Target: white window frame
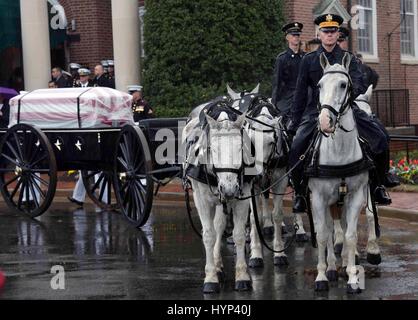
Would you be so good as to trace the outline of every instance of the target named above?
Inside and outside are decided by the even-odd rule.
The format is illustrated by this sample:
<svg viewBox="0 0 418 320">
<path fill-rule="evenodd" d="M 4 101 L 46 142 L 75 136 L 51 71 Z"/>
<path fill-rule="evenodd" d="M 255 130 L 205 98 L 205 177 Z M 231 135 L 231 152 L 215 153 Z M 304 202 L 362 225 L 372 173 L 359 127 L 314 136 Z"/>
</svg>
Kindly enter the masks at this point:
<svg viewBox="0 0 418 320">
<path fill-rule="evenodd" d="M 402 51 L 401 54 L 401 63 L 404 64 L 418 64 L 418 7 L 417 0 L 413 0 L 414 20 L 414 27 L 413 25 L 414 31 L 414 40 L 413 38 L 414 43 L 414 47 L 415 55 L 410 55 L 402 54 Z M 400 41 L 400 45 L 401 47 L 401 43 Z"/>
<path fill-rule="evenodd" d="M 378 43 L 377 22 L 377 9 L 376 0 L 371 0 L 372 8 L 372 28 L 373 53 L 371 54 L 368 52 L 361 52 L 359 49 L 358 52 L 362 54 L 364 62 L 371 63 L 379 63 L 378 48 Z M 364 6 L 358 5 L 359 11 L 363 10 Z"/>
</svg>

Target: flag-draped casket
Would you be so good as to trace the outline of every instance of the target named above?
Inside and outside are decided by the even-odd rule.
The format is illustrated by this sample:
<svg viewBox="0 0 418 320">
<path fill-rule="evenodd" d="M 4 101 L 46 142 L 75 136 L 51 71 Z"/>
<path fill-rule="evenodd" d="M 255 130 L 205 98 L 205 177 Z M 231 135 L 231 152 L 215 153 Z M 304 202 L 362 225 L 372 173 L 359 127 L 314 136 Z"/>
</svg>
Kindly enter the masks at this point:
<svg viewBox="0 0 418 320">
<path fill-rule="evenodd" d="M 40 89 L 29 92 L 24 92 L 10 100 L 10 120 L 9 127 L 19 123 L 26 123 L 38 126 L 40 128 L 52 128 L 56 129 L 65 128 L 95 128 L 115 126 L 120 126 L 126 123 L 134 123 L 132 109 L 132 96 L 126 93 L 106 87 L 90 87 L 87 88 Z"/>
</svg>

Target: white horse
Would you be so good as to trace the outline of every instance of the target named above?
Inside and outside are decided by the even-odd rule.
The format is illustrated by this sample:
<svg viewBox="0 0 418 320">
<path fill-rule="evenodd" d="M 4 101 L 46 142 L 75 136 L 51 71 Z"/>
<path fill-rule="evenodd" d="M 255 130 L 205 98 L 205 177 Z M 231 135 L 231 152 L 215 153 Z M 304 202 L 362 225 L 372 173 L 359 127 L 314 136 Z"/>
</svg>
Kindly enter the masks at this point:
<svg viewBox="0 0 418 320">
<path fill-rule="evenodd" d="M 217 181 L 217 186 L 213 187 L 209 184 L 200 182 L 189 176 L 192 185 L 194 201 L 199 215 L 203 230 L 202 236 L 206 254 L 205 276 L 203 288 L 203 293 L 216 293 L 220 291 L 220 279 L 223 272 L 223 264 L 221 254 L 221 243 L 226 224 L 226 213 L 232 210 L 234 223 L 233 236 L 236 248 L 235 283 L 235 289 L 239 291 L 246 291 L 252 288 L 251 278 L 247 270 L 247 265 L 245 257 L 245 224 L 247 220 L 249 205 L 248 199 L 242 201 L 235 199 L 239 196 L 248 196 L 250 192 L 250 183 L 241 183 L 241 171 L 243 167 L 243 148 L 242 125 L 245 118 L 244 114 L 233 121 L 226 112 L 221 112 L 216 120 L 205 114 L 208 125 L 208 134 L 205 140 L 205 132 L 198 127 L 199 117 L 194 116 L 183 130 L 183 138 L 188 139 L 192 136 L 199 136 L 199 140 L 193 145 L 183 165 L 184 170 L 189 164 L 190 156 L 197 153 L 196 163 L 206 165 L 208 174 L 214 176 Z"/>
<path fill-rule="evenodd" d="M 273 225 L 274 215 L 269 209 L 267 199 L 262 198 L 261 203 L 261 209 L 257 212 L 262 212 L 263 228 L 263 232 L 267 235 L 274 235 L 276 236 Z M 242 104 L 244 98 L 253 94 L 257 94 L 259 90 L 259 85 L 249 93 L 245 92 L 239 93 L 236 92 L 227 85 L 227 91 L 229 95 L 234 102 L 233 107 L 237 109 L 239 108 L 240 100 Z M 295 216 L 298 227 L 296 238 L 296 242 L 307 242 L 309 239 L 304 228 L 302 216 L 302 213 L 297 213 Z M 285 231 L 285 225 L 283 221 L 281 224 L 281 233 L 283 234 Z M 256 262 L 251 262 L 257 266 L 261 266 L 261 262 Z M 266 151 L 265 155 L 269 153 L 270 148 L 266 145 Z M 266 136 L 264 143 L 270 139 Z"/>
<path fill-rule="evenodd" d="M 320 92 L 319 100 L 321 108 L 319 119 L 321 131 L 331 136 L 320 140 L 319 149 L 319 165 L 336 166 L 348 165 L 356 162 L 364 158 L 358 138 L 358 132 L 351 107 L 348 103 L 352 84 L 348 69 L 352 58 L 347 52 L 343 58 L 342 65 L 336 64 L 331 66 L 325 54 L 321 54 L 320 61 L 324 74 L 318 85 Z M 328 290 L 328 281 L 337 279 L 336 259 L 333 248 L 333 241 L 332 236 L 333 222 L 329 208 L 338 201 L 342 178 L 317 178 L 311 177 L 308 184 L 312 194 L 312 208 L 318 244 L 318 274 L 315 281 L 315 291 L 321 291 Z M 359 215 L 366 202 L 369 176 L 368 171 L 366 170 L 345 178 L 347 191 L 342 209 L 343 217 L 346 227 L 344 238 L 342 257 L 348 276 L 347 293 L 360 293 L 359 280 L 355 263 L 355 252 L 357 244 L 357 225 Z M 325 252 L 328 248 L 327 264 L 325 260 Z"/>
<path fill-rule="evenodd" d="M 367 261 L 372 264 L 376 265 L 380 264 L 381 260 L 380 248 L 377 242 L 377 236 L 375 230 L 375 222 L 373 213 L 372 208 L 372 202 L 369 189 L 367 201 L 367 205 L 365 210 L 368 223 L 368 240 L 366 249 L 367 253 Z M 344 239 L 342 226 L 341 225 L 341 220 L 338 218 L 334 218 L 334 250 L 336 254 L 341 254 L 343 246 L 343 239 Z M 371 96 L 372 98 L 373 87 L 371 84 L 365 94 L 363 94 L 358 96 L 355 101 L 359 108 L 368 114 L 372 114 L 372 110 L 370 106 Z M 357 248 L 356 250 L 356 258 L 358 255 Z"/>
<path fill-rule="evenodd" d="M 274 222 L 274 231 L 273 250 L 278 251 L 285 250 L 282 238 L 283 208 L 283 195 L 287 189 L 288 180 L 283 178 L 286 172 L 286 166 L 277 167 L 277 162 L 281 156 L 284 156 L 282 141 L 282 133 L 280 129 L 280 120 L 273 104 L 262 102 L 246 112 L 253 119 L 247 119 L 244 128 L 250 138 L 255 150 L 255 168 L 259 175 L 254 184 L 255 201 L 257 208 L 257 212 L 263 212 L 261 221 L 262 226 L 272 226 L 272 217 Z M 251 213 L 250 217 L 251 225 L 251 253 L 249 261 L 249 266 L 255 268 L 264 266 L 262 245 L 255 225 L 254 214 L 254 209 L 251 202 Z M 277 181 L 280 181 L 271 188 L 273 195 L 273 212 L 270 211 L 268 201 L 261 192 Z M 288 265 L 287 255 L 283 252 L 274 252 L 274 265 Z"/>
</svg>

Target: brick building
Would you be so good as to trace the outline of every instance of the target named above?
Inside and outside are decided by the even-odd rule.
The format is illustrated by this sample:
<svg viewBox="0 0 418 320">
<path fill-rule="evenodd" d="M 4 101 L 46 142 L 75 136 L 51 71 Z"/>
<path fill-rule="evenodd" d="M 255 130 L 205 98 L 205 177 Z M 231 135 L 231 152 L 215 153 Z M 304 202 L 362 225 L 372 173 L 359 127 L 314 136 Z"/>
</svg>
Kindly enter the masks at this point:
<svg viewBox="0 0 418 320">
<path fill-rule="evenodd" d="M 364 62 L 377 71 L 380 77 L 376 93 L 373 102 L 374 107 L 379 109 L 380 117 L 385 119 L 388 126 L 398 126 L 418 125 L 418 22 L 417 0 L 318 0 L 314 1 L 302 0 L 285 0 L 285 14 L 287 21 L 297 20 L 304 24 L 304 32 L 301 40 L 306 42 L 316 37 L 316 28 L 313 22 L 315 16 L 327 12 L 337 13 L 345 17 L 345 25 L 351 30 L 350 45 L 350 51 L 363 54 Z"/>
<path fill-rule="evenodd" d="M 351 29 L 350 45 L 351 51 L 362 53 L 365 62 L 377 71 L 380 76 L 379 84 L 374 96 L 373 104 L 380 117 L 385 119 L 387 126 L 406 126 L 410 124 L 418 126 L 418 19 L 417 0 L 283 0 L 287 20 L 297 20 L 305 24 L 302 40 L 308 41 L 316 37 L 316 29 L 313 21 L 315 16 L 327 12 L 333 12 L 344 16 L 346 25 Z M 104 59 L 114 59 L 112 27 L 112 0 L 48 0 L 49 19 L 50 19 L 51 64 L 66 67 L 69 62 L 77 62 L 92 69 L 94 65 Z M 19 1 L 0 0 L 0 8 L 4 16 L 0 18 L 0 26 L 3 30 L 7 29 L 5 38 L 0 39 L 0 85 L 6 85 L 13 72 L 22 66 L 21 38 L 19 32 L 20 28 Z M 66 22 L 64 27 L 63 20 L 52 7 L 58 5 L 62 8 Z M 144 13 L 144 0 L 138 0 L 138 16 Z M 361 4 L 362 8 L 354 7 Z M 143 55 L 142 47 L 140 51 Z"/>
</svg>

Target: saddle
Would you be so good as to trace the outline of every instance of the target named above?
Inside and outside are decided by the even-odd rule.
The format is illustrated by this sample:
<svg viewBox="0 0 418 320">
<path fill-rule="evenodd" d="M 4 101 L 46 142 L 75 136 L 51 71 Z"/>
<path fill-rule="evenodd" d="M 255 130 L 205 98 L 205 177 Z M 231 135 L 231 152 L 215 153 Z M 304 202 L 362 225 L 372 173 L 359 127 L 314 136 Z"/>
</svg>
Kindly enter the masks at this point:
<svg viewBox="0 0 418 320">
<path fill-rule="evenodd" d="M 320 145 L 320 141 L 324 136 L 318 131 L 312 138 L 314 141 L 306 157 L 305 164 L 304 173 L 306 177 L 325 178 L 344 178 L 354 176 L 361 172 L 372 170 L 375 166 L 371 156 L 371 150 L 366 140 L 360 137 L 358 138 L 363 155 L 362 159 L 352 163 L 344 165 L 319 165 L 320 151 L 319 147 Z"/>
</svg>

